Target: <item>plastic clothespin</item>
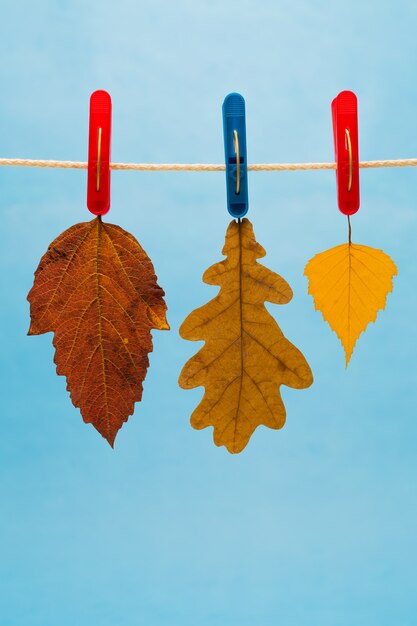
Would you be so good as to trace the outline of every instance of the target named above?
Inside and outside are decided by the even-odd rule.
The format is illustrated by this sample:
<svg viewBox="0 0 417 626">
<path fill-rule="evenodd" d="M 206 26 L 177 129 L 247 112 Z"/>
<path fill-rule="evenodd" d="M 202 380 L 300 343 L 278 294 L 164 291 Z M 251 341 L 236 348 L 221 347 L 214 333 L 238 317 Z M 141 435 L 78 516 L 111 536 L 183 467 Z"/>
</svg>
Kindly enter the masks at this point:
<svg viewBox="0 0 417 626">
<path fill-rule="evenodd" d="M 225 153 L 227 196 L 227 205 L 228 211 L 233 217 L 238 218 L 243 217 L 248 211 L 247 155 L 246 142 L 245 101 L 243 97 L 237 93 L 230 93 L 225 99 L 222 107 L 223 115 L 223 126 Z"/>
<path fill-rule="evenodd" d="M 92 93 L 90 100 L 89 136 L 88 157 L 87 192 L 87 206 L 91 213 L 95 215 L 104 215 L 110 210 L 110 154 L 111 132 L 111 119 L 112 107 L 110 95 L 105 91 L 99 90 Z"/>
<path fill-rule="evenodd" d="M 342 91 L 332 102 L 332 111 L 335 157 L 337 167 L 336 172 L 338 203 L 339 210 L 344 214 L 349 216 L 357 212 L 360 205 L 359 176 L 358 124 L 357 101 L 356 95 L 350 91 Z"/>
</svg>

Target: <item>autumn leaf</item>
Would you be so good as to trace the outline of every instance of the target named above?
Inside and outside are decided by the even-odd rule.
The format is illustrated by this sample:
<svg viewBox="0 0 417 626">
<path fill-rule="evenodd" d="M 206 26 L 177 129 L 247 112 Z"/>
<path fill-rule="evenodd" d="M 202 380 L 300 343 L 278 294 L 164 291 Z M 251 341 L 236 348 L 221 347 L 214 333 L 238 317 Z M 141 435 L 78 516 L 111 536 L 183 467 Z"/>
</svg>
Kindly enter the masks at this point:
<svg viewBox="0 0 417 626">
<path fill-rule="evenodd" d="M 205 283 L 222 287 L 217 296 L 207 304 L 192 312 L 180 327 L 180 335 L 187 340 L 204 340 L 205 344 L 198 353 L 187 362 L 182 371 L 179 380 L 180 387 L 187 389 L 202 386 L 206 387 L 204 397 L 192 416 L 191 425 L 197 429 L 214 426 L 214 442 L 219 446 L 224 445 L 233 454 L 243 450 L 255 429 L 261 424 L 274 429 L 280 429 L 285 423 L 285 408 L 280 395 L 280 385 L 301 389 L 312 384 L 312 373 L 303 355 L 287 340 L 274 320 L 265 308 L 264 301 L 283 305 L 292 299 L 292 290 L 283 278 L 258 263 L 256 259 L 265 256 L 265 251 L 255 240 L 252 226 L 247 218 L 240 222 L 231 221 L 228 229 L 223 253 L 227 258 L 209 268 L 204 274 L 203 279 Z"/>
<path fill-rule="evenodd" d="M 381 250 L 362 245 L 347 243 L 338 246 L 316 255 L 307 264 L 304 272 L 309 281 L 308 291 L 313 297 L 316 310 L 320 310 L 324 319 L 336 333 L 344 347 L 347 367 L 358 338 L 370 322 L 376 321 L 378 311 L 385 308 L 387 295 L 393 289 L 393 278 L 397 273 L 396 265 L 389 256 Z"/>
<path fill-rule="evenodd" d="M 149 258 L 133 236 L 116 225 L 104 223 L 97 217 L 90 222 L 74 225 L 54 240 L 42 258 L 36 271 L 34 284 L 28 296 L 31 315 L 30 336 L 54 331 L 55 360 L 58 375 L 65 375 L 73 404 L 80 408 L 84 421 L 92 424 L 112 446 L 118 431 L 134 410 L 134 403 L 142 398 L 142 385 L 149 363 L 148 354 L 152 349 L 151 329 L 168 329 L 163 291 L 157 284 L 153 266 Z"/>
</svg>

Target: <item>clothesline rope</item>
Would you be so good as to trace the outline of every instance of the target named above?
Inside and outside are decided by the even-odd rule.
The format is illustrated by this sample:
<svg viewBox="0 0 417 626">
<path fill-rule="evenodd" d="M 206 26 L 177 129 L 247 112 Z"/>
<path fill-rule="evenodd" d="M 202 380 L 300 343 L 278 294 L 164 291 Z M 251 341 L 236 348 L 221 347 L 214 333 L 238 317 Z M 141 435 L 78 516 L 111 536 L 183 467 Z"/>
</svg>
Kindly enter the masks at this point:
<svg viewBox="0 0 417 626">
<path fill-rule="evenodd" d="M 190 164 L 172 163 L 110 163 L 110 169 L 115 170 L 160 171 L 200 171 L 204 172 L 225 170 L 225 164 L 214 164 L 194 163 Z M 12 159 L 0 158 L 0 166 L 10 166 L 71 169 L 87 169 L 87 162 L 75 161 L 20 159 L 16 158 Z M 317 163 L 270 163 L 248 164 L 248 170 L 253 171 L 286 171 L 309 170 L 332 170 L 336 169 L 336 163 L 332 162 L 319 162 Z M 413 167 L 417 166 L 417 158 L 409 159 L 359 161 L 359 168 L 407 167 Z"/>
</svg>

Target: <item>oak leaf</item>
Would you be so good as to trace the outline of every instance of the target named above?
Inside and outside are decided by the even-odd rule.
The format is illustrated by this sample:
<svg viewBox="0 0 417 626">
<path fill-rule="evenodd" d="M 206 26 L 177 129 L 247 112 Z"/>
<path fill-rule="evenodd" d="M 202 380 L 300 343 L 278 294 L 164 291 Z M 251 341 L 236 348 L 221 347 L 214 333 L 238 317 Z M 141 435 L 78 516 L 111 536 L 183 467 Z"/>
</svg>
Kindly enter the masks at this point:
<svg viewBox="0 0 417 626">
<path fill-rule="evenodd" d="M 397 273 L 396 265 L 390 257 L 381 250 L 358 244 L 346 243 L 316 255 L 307 264 L 304 272 L 309 282 L 308 292 L 313 296 L 316 310 L 320 310 L 324 319 L 336 333 L 344 347 L 347 367 L 358 338 L 370 322 L 376 321 L 378 311 L 385 308 L 387 295 L 393 289 L 393 278 Z"/>
<path fill-rule="evenodd" d="M 274 429 L 280 429 L 285 423 L 285 409 L 280 393 L 280 385 L 301 389 L 312 385 L 312 373 L 302 353 L 286 339 L 275 321 L 265 308 L 264 301 L 285 305 L 292 297 L 292 290 L 285 280 L 256 261 L 265 255 L 264 249 L 256 242 L 251 223 L 246 218 L 239 222 L 232 221 L 228 227 L 223 253 L 227 258 L 209 268 L 203 275 L 204 283 L 221 286 L 217 296 L 208 303 L 190 314 L 180 327 L 180 335 L 187 340 L 205 340 L 205 345 L 184 366 L 178 381 L 183 389 L 205 386 L 204 397 L 192 415 L 191 424 L 196 430 L 214 425 L 214 443 L 219 446 L 224 445 L 233 454 L 243 450 L 255 429 L 261 424 Z"/>
<path fill-rule="evenodd" d="M 79 407 L 85 423 L 92 423 L 112 447 L 118 430 L 133 412 L 135 402 L 141 400 L 143 383 L 149 363 L 148 354 L 152 349 L 151 329 L 168 329 L 164 292 L 157 284 L 153 266 L 149 258 L 133 236 L 118 226 L 102 222 L 99 217 L 91 221 L 74 225 L 54 240 L 42 258 L 36 271 L 34 284 L 28 296 L 30 304 L 31 322 L 28 334 L 35 335 L 53 331 L 57 374 L 66 376 L 68 389 L 74 406 Z"/>
</svg>

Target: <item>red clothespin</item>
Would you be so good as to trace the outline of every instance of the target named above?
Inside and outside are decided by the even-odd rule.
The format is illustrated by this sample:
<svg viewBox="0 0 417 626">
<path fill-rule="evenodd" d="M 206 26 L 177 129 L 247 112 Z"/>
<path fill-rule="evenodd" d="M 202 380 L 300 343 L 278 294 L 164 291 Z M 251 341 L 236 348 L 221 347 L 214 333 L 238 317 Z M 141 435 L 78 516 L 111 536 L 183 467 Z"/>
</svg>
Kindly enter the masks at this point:
<svg viewBox="0 0 417 626">
<path fill-rule="evenodd" d="M 111 131 L 111 117 L 112 107 L 110 95 L 105 91 L 99 90 L 92 93 L 90 100 L 90 110 L 89 133 L 87 190 L 87 206 L 91 213 L 95 215 L 104 215 L 110 210 L 110 153 Z"/>
<path fill-rule="evenodd" d="M 360 205 L 359 178 L 358 124 L 357 103 L 356 95 L 350 91 L 342 91 L 332 102 L 332 111 L 335 157 L 337 167 L 336 174 L 338 201 L 339 210 L 344 214 L 349 216 L 357 212 Z"/>
</svg>

